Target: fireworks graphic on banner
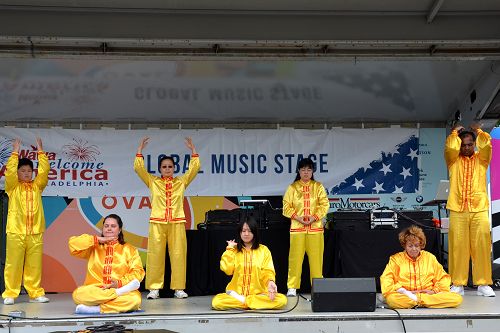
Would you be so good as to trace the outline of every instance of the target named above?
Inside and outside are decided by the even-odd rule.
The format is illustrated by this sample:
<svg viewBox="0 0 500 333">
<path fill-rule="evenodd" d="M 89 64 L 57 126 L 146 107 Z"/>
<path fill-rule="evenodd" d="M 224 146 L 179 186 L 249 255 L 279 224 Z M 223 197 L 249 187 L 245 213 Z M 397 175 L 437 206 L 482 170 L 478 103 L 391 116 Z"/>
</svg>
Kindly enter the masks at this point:
<svg viewBox="0 0 500 333">
<path fill-rule="evenodd" d="M 101 155 L 96 145 L 89 145 L 88 141 L 85 141 L 79 138 L 73 138 L 72 143 L 64 145 L 62 149 L 63 154 L 71 161 L 81 161 L 88 162 L 95 161 L 97 155 Z"/>
<path fill-rule="evenodd" d="M 12 150 L 12 144 L 13 140 L 10 139 L 0 140 L 0 165 L 4 165 L 8 162 L 7 161 L 11 154 Z"/>
<path fill-rule="evenodd" d="M 399 193 L 416 193 L 419 188 L 419 173 L 418 162 L 419 158 L 418 154 L 419 140 L 416 136 L 411 136 L 408 141 L 400 144 L 391 152 L 381 152 L 381 158 L 370 162 L 368 166 L 360 168 L 353 174 L 348 177 L 332 189 L 332 194 L 362 194 Z"/>
</svg>

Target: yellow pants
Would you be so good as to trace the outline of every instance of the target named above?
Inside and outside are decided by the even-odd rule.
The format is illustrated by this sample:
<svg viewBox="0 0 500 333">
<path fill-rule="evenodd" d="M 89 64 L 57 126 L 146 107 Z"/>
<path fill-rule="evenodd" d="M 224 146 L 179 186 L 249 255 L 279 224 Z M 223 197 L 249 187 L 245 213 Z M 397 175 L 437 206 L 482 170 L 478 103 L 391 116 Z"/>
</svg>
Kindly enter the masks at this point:
<svg viewBox="0 0 500 333">
<path fill-rule="evenodd" d="M 36 298 L 45 295 L 44 290 L 41 285 L 43 246 L 43 233 L 30 235 L 7 233 L 6 238 L 6 259 L 4 272 L 5 290 L 2 295 L 3 298 L 17 298 L 20 292 L 21 282 L 24 281 L 24 286 L 30 298 Z"/>
<path fill-rule="evenodd" d="M 304 253 L 307 253 L 309 263 L 311 284 L 313 278 L 322 278 L 323 264 L 324 241 L 324 237 L 323 233 L 310 234 L 306 233 L 291 233 L 290 237 L 289 262 L 287 288 L 299 289 L 301 284 L 302 265 L 304 257 Z"/>
<path fill-rule="evenodd" d="M 390 308 L 399 309 L 412 308 L 418 305 L 419 307 L 436 308 L 448 308 L 455 307 L 459 306 L 462 302 L 462 296 L 458 294 L 450 292 L 442 292 L 435 294 L 431 295 L 423 293 L 416 294 L 418 300 L 417 302 L 411 299 L 407 296 L 403 294 L 399 293 L 390 293 L 385 299 Z"/>
<path fill-rule="evenodd" d="M 449 271 L 453 285 L 462 286 L 467 284 L 469 271 L 469 261 L 472 257 L 472 273 L 474 285 L 492 285 L 491 250 L 491 238 L 488 211 L 474 213 L 470 212 L 460 212 L 450 211 L 449 246 Z"/>
<path fill-rule="evenodd" d="M 171 269 L 171 276 L 170 289 L 176 290 L 181 289 L 185 289 L 186 281 L 186 271 L 187 245 L 185 227 L 185 223 L 170 223 L 166 224 L 156 223 L 150 223 L 149 228 L 149 233 L 146 268 L 146 279 L 145 286 L 147 290 L 162 289 L 164 284 L 166 246 L 168 242 L 168 251 L 170 259 Z"/>
<path fill-rule="evenodd" d="M 114 288 L 107 289 L 103 289 L 98 286 L 92 285 L 78 287 L 73 293 L 73 299 L 76 304 L 81 304 L 89 306 L 100 306 L 100 313 L 116 313 L 132 311 L 139 309 L 142 301 L 140 292 L 136 290 L 118 297 Z"/>
<path fill-rule="evenodd" d="M 215 296 L 212 300 L 212 308 L 216 310 L 243 309 L 278 309 L 284 307 L 287 303 L 287 298 L 285 295 L 278 293 L 276 295 L 274 301 L 271 301 L 268 295 L 263 294 L 261 295 L 250 295 L 246 296 L 245 301 L 245 305 L 238 300 L 231 296 L 224 293 L 220 293 Z"/>
</svg>

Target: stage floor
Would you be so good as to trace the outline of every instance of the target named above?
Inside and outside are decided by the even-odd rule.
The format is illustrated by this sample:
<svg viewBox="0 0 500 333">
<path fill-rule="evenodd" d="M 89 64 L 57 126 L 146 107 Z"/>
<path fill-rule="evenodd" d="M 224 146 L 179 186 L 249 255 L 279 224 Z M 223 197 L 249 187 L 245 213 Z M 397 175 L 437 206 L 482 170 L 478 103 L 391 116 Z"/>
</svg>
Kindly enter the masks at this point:
<svg viewBox="0 0 500 333">
<path fill-rule="evenodd" d="M 359 312 L 313 313 L 309 302 L 301 298 L 290 298 L 287 307 L 281 311 L 242 312 L 234 311 L 215 311 L 210 308 L 212 296 L 192 297 L 182 300 L 169 298 L 156 300 L 146 300 L 144 292 L 142 312 L 117 315 L 99 315 L 90 317 L 74 314 L 74 305 L 70 294 L 50 294 L 51 303 L 39 304 L 28 303 L 26 295 L 21 296 L 13 306 L 0 305 L 2 317 L 0 321 L 0 332 L 14 332 L 65 332 L 82 330 L 89 326 L 99 326 L 105 324 L 120 324 L 137 332 L 227 332 L 250 333 L 284 332 L 288 333 L 319 332 L 404 332 L 403 323 L 395 311 L 380 307 L 374 312 Z M 475 296 L 475 290 L 467 290 L 462 306 L 455 309 L 421 309 L 399 310 L 407 332 L 491 332 L 500 331 L 500 294 L 494 298 Z M 13 319 L 6 317 L 12 310 L 21 310 L 25 312 L 25 318 Z"/>
</svg>

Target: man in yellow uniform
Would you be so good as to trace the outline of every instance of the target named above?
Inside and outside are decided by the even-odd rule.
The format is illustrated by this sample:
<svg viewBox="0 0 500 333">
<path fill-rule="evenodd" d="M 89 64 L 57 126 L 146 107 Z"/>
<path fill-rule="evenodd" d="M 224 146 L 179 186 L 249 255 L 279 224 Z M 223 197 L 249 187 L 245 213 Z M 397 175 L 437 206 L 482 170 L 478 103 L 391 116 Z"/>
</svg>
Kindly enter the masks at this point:
<svg viewBox="0 0 500 333">
<path fill-rule="evenodd" d="M 174 177 L 174 160 L 168 156 L 161 159 L 160 164 L 161 177 L 154 176 L 148 173 L 145 167 L 142 151 L 148 143 L 149 138 L 145 137 L 140 142 L 134 163 L 134 170 L 150 190 L 151 203 L 152 209 L 150 217 L 146 271 L 146 288 L 150 290 L 147 299 L 159 299 L 159 289 L 163 288 L 164 282 L 165 260 L 165 249 L 167 243 L 171 266 L 171 279 L 170 288 L 174 290 L 174 297 L 179 298 L 185 298 L 189 296 L 184 292 L 186 281 L 186 270 L 187 248 L 185 225 L 186 220 L 184 212 L 184 192 L 188 186 L 195 178 L 200 168 L 199 157 L 191 138 L 186 138 L 186 146 L 192 151 L 188 169 L 184 175 Z"/>
<path fill-rule="evenodd" d="M 287 284 L 288 288 L 287 296 L 296 296 L 296 290 L 300 288 L 301 280 L 303 258 L 305 253 L 307 253 L 310 269 L 310 279 L 317 278 L 322 278 L 324 243 L 324 232 L 322 220 L 326 215 L 329 209 L 329 201 L 324 188 L 322 184 L 314 180 L 314 163 L 310 158 L 306 158 L 299 161 L 295 181 L 288 188 L 283 198 L 283 215 L 291 219 L 289 259 L 288 278 Z"/>
<path fill-rule="evenodd" d="M 486 182 L 487 178 L 487 171 L 492 155 L 492 147 L 490 134 L 482 131 L 478 123 L 471 126 L 472 131 L 465 131 L 462 126 L 455 126 L 446 141 L 444 154 L 449 173 L 450 183 L 450 191 L 446 208 L 450 210 L 449 249 L 449 269 L 453 285 L 450 290 L 463 295 L 464 291 L 463 286 L 467 284 L 470 258 L 472 258 L 472 269 L 473 283 L 478 286 L 477 295 L 490 297 L 494 297 L 495 293 L 489 285 L 492 284 L 491 253 L 491 242 L 490 227 L 488 211 L 489 205 Z"/>
<path fill-rule="evenodd" d="M 43 234 L 45 230 L 45 222 L 41 195 L 48 182 L 48 174 L 50 169 L 47 156 L 43 151 L 41 138 L 37 138 L 38 156 L 38 174 L 32 181 L 33 169 L 33 162 L 26 158 L 19 159 L 19 152 L 21 143 L 19 139 L 14 140 L 12 153 L 6 165 L 5 180 L 5 190 L 9 198 L 6 232 L 6 259 L 4 272 L 5 290 L 2 295 L 5 305 L 13 305 L 15 299 L 19 296 L 22 280 L 24 280 L 24 286 L 30 297 L 30 302 L 43 303 L 49 302 L 41 285 L 43 245 Z"/>
</svg>

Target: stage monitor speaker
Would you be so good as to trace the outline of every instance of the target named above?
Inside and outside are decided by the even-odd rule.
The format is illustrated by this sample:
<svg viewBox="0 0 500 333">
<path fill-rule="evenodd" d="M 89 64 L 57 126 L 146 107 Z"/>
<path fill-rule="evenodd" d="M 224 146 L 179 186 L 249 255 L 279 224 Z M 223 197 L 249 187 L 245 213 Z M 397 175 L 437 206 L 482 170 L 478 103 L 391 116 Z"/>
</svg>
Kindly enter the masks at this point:
<svg viewBox="0 0 500 333">
<path fill-rule="evenodd" d="M 375 278 L 326 278 L 320 279 L 313 279 L 311 295 L 312 297 L 312 312 L 371 312 L 375 311 L 376 305 L 376 287 Z"/>
</svg>

